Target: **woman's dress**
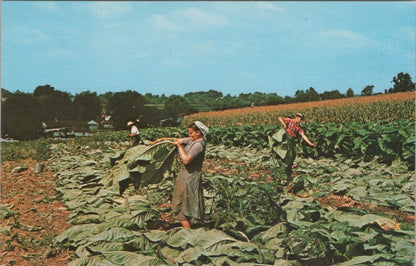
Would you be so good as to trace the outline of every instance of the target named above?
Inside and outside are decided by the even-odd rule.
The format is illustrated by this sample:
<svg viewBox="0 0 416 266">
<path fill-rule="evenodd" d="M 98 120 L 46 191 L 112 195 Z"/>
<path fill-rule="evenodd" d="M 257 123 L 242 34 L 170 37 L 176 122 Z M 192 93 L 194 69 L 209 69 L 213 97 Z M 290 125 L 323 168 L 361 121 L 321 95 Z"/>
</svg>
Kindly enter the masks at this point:
<svg viewBox="0 0 416 266">
<path fill-rule="evenodd" d="M 182 164 L 175 182 L 172 203 L 172 211 L 176 214 L 175 218 L 179 220 L 186 220 L 186 217 L 195 218 L 202 221 L 204 214 L 204 200 L 202 182 L 202 164 L 204 159 L 206 142 L 204 140 L 194 141 L 190 138 L 186 138 L 183 144 L 185 150 L 192 159 L 190 163 L 186 165 Z"/>
</svg>

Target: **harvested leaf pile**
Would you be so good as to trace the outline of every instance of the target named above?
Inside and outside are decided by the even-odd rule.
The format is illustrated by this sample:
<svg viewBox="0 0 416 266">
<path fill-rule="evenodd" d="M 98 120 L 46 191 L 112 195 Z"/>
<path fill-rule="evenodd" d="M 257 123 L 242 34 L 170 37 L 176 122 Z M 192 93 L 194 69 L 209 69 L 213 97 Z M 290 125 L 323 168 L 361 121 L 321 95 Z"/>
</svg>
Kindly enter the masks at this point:
<svg viewBox="0 0 416 266">
<path fill-rule="evenodd" d="M 378 206 L 382 205 L 409 215 L 413 215 L 414 207 L 411 203 L 414 196 L 414 172 L 409 172 L 406 165 L 399 162 L 388 167 L 374 160 L 367 162 L 326 159 L 314 160 L 304 158 L 296 162 L 294 185 L 285 188 L 271 171 L 273 163 L 264 151 L 218 146 L 208 146 L 206 162 L 204 166 L 204 185 L 206 200 L 206 220 L 204 224 L 195 224 L 192 229 L 166 227 L 161 231 L 160 217 L 169 212 L 169 197 L 172 191 L 172 174 L 166 174 L 160 183 L 147 186 L 145 182 L 135 190 L 133 186 L 128 186 L 121 197 L 119 188 L 114 181 L 114 172 L 121 163 L 129 170 L 135 169 L 135 158 L 127 159 L 128 149 L 123 156 L 115 156 L 118 151 L 108 147 L 104 150 L 79 147 L 75 150 L 60 144 L 53 149 L 55 157 L 53 167 L 57 173 L 57 188 L 71 212 L 69 219 L 73 226 L 55 238 L 55 246 L 68 247 L 76 252 L 70 265 L 102 264 L 111 265 L 129 265 L 133 263 L 142 265 L 181 264 L 235 265 L 245 263 L 252 265 L 260 263 L 272 265 L 286 263 L 308 265 L 326 265 L 339 263 L 380 265 L 386 263 L 409 265 L 414 261 L 414 223 L 398 221 L 393 217 L 361 209 L 321 205 L 318 200 L 330 195 L 346 197 Z M 153 157 L 147 164 L 165 161 Z M 118 157 L 118 164 L 110 165 Z M 253 179 L 253 171 L 260 173 Z"/>
<path fill-rule="evenodd" d="M 110 187 L 115 190 L 119 191 L 121 196 L 131 183 L 133 183 L 136 189 L 151 184 L 159 184 L 166 176 L 171 176 L 176 162 L 175 155 L 177 155 L 176 148 L 170 141 L 163 141 L 150 146 L 139 145 L 117 154 L 111 157 L 111 164 L 114 166 L 110 174 L 104 177 L 102 181 L 105 187 Z"/>
</svg>

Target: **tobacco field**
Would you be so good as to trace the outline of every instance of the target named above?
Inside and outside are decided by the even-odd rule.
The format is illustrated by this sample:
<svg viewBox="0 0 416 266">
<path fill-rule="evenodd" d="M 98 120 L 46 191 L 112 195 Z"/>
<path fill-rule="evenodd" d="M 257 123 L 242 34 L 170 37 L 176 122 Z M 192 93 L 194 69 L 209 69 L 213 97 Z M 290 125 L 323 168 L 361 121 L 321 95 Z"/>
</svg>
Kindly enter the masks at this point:
<svg viewBox="0 0 416 266">
<path fill-rule="evenodd" d="M 399 115 L 394 119 L 375 119 L 367 121 L 343 118 L 341 112 L 338 118 L 348 122 L 312 120 L 303 126 L 307 135 L 319 148 L 311 148 L 301 141 L 291 178 L 283 176 L 272 155 L 274 151 L 269 142 L 270 137 L 280 128 L 277 124 L 243 123 L 231 126 L 211 126 L 203 171 L 203 183 L 206 207 L 204 222 L 192 222 L 192 229 L 183 228 L 172 217 L 170 202 L 173 192 L 173 180 L 179 164 L 174 146 L 169 141 L 150 147 L 150 141 L 166 136 L 183 137 L 187 135 L 187 127 L 148 129 L 141 131 L 145 144 L 130 148 L 124 133 L 97 134 L 90 138 L 66 141 L 51 141 L 49 145 L 47 167 L 52 171 L 57 195 L 70 213 L 68 217 L 69 227 L 54 236 L 50 243 L 52 250 L 67 250 L 73 253 L 67 265 L 414 265 L 415 216 L 415 130 L 414 111 L 408 111 L 409 107 L 403 107 L 404 112 L 414 116 Z M 2 207 L 1 214 L 4 219 L 14 217 L 12 208 Z"/>
</svg>

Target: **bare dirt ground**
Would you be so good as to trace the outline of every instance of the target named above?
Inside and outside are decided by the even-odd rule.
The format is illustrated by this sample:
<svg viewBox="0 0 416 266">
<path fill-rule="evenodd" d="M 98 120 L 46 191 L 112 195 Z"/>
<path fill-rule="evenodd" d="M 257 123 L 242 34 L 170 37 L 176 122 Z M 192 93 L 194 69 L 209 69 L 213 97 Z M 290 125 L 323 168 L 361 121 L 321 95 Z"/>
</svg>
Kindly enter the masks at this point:
<svg viewBox="0 0 416 266">
<path fill-rule="evenodd" d="M 334 195 L 330 195 L 317 199 L 322 205 L 334 207 L 339 208 L 350 208 L 361 209 L 371 213 L 379 214 L 387 216 L 392 219 L 393 219 L 398 223 L 404 223 L 414 225 L 415 223 L 415 216 L 398 210 L 394 210 L 386 206 L 379 206 L 371 204 L 359 202 L 352 199 L 348 197 Z M 390 229 L 389 227 L 384 229 Z"/>
<path fill-rule="evenodd" d="M 16 214 L 7 216 L 1 220 L 1 225 L 2 233 L 0 236 L 0 265 L 65 265 L 68 261 L 72 251 L 54 249 L 51 244 L 54 237 L 72 225 L 66 221 L 70 213 L 58 199 L 57 193 L 54 189 L 54 180 L 53 173 L 48 171 L 46 166 L 45 171 L 35 174 L 33 169 L 36 162 L 30 159 L 17 162 L 6 161 L 1 163 L 1 205 L 6 207 Z M 13 169 L 20 166 L 28 167 L 24 171 L 12 173 Z"/>
</svg>

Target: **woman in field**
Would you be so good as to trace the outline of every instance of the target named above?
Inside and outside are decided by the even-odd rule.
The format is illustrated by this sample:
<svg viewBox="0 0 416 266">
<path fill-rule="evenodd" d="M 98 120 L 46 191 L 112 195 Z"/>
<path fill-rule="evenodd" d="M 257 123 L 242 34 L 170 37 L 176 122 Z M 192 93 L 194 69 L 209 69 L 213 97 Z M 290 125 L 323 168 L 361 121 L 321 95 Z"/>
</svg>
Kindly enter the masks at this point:
<svg viewBox="0 0 416 266">
<path fill-rule="evenodd" d="M 204 158 L 206 146 L 205 138 L 209 130 L 204 124 L 198 121 L 196 121 L 188 127 L 189 137 L 183 138 L 163 138 L 159 140 L 173 139 L 173 144 L 177 146 L 180 158 L 182 162 L 178 175 L 175 181 L 172 203 L 172 209 L 175 214 L 175 219 L 180 221 L 183 227 L 187 228 L 191 228 L 190 220 L 194 218 L 202 221 L 204 214 L 204 200 L 202 184 L 202 165 Z"/>
</svg>

